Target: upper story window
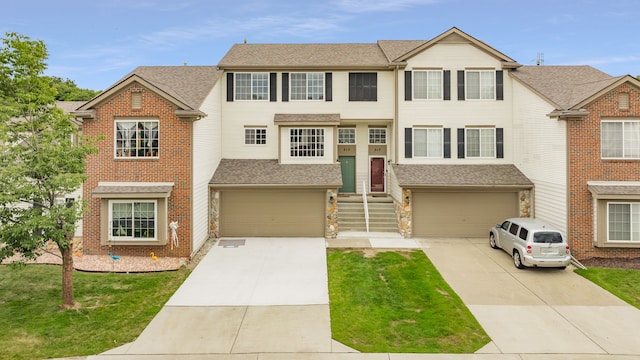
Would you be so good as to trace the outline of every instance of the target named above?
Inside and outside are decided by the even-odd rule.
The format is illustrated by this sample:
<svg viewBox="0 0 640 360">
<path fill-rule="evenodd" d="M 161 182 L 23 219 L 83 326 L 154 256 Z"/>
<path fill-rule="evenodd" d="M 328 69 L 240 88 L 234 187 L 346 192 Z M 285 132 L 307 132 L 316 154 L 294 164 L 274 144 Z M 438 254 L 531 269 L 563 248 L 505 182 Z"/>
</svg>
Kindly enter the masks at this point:
<svg viewBox="0 0 640 360">
<path fill-rule="evenodd" d="M 291 100 L 324 100 L 324 89 L 325 91 L 324 81 L 325 73 L 290 73 L 290 82 Z"/>
<path fill-rule="evenodd" d="M 443 142 L 444 138 L 443 133 L 443 128 L 413 128 L 413 152 L 415 157 L 443 158 L 444 154 L 443 153 L 444 149 Z"/>
<path fill-rule="evenodd" d="M 355 144 L 356 142 L 355 135 L 356 137 L 356 129 L 354 128 L 339 128 L 338 131 L 338 144 L 346 145 L 347 144 Z"/>
<path fill-rule="evenodd" d="M 370 128 L 369 131 L 369 144 L 386 144 L 386 128 Z"/>
<path fill-rule="evenodd" d="M 374 73 L 349 73 L 349 101 L 377 101 L 377 73 L 373 72 Z"/>
<path fill-rule="evenodd" d="M 245 128 L 245 145 L 262 145 L 266 144 L 266 128 Z"/>
<path fill-rule="evenodd" d="M 122 158 L 159 157 L 159 120 L 115 120 L 115 157 Z"/>
<path fill-rule="evenodd" d="M 608 241 L 640 242 L 640 203 L 635 202 L 623 203 L 611 202 L 607 204 Z"/>
<path fill-rule="evenodd" d="M 607 159 L 640 159 L 640 120 L 633 120 L 631 121 L 603 121 L 601 124 L 601 157 Z"/>
<path fill-rule="evenodd" d="M 235 100 L 269 100 L 269 73 L 237 73 L 235 76 Z"/>
<path fill-rule="evenodd" d="M 466 157 L 479 158 L 496 158 L 496 128 L 465 128 L 465 138 L 466 150 L 465 148 Z"/>
<path fill-rule="evenodd" d="M 466 98 L 472 100 L 496 100 L 496 72 L 492 70 L 468 70 L 466 73 Z"/>
<path fill-rule="evenodd" d="M 413 70 L 413 99 L 438 100 L 443 99 L 443 74 L 441 70 Z"/>
<path fill-rule="evenodd" d="M 290 131 L 290 157 L 324 157 L 324 129 L 312 128 L 292 128 Z"/>
<path fill-rule="evenodd" d="M 155 200 L 109 200 L 109 213 L 110 239 L 119 241 L 124 240 L 130 240 L 134 241 L 139 240 L 155 240 L 157 231 L 157 204 Z"/>
</svg>

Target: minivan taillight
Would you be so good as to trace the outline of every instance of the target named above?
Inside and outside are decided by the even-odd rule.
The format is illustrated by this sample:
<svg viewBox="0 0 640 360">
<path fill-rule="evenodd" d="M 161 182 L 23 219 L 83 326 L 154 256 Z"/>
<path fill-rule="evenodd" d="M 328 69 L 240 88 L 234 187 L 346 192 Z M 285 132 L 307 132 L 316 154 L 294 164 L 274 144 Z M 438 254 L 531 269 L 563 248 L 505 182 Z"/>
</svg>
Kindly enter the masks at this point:
<svg viewBox="0 0 640 360">
<path fill-rule="evenodd" d="M 527 250 L 526 250 L 528 254 L 531 254 L 532 252 L 532 247 L 533 246 L 529 245 L 527 246 Z"/>
<path fill-rule="evenodd" d="M 567 244 L 566 248 L 565 252 L 567 253 L 565 254 L 570 254 L 570 248 Z"/>
</svg>

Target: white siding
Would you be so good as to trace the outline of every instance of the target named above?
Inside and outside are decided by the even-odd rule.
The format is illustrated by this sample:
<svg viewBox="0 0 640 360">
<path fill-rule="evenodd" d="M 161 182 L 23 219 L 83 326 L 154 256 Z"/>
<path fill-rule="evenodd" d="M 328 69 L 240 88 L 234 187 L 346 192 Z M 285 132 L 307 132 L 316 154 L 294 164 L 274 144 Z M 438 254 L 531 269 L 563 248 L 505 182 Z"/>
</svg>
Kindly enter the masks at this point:
<svg viewBox="0 0 640 360">
<path fill-rule="evenodd" d="M 192 253 L 196 252 L 208 238 L 208 217 L 209 195 L 208 184 L 221 158 L 221 118 L 220 103 L 221 99 L 220 82 L 218 82 L 204 101 L 200 109 L 209 116 L 194 122 L 193 131 L 193 169 L 192 232 Z M 174 219 L 168 219 L 169 223 Z"/>
<path fill-rule="evenodd" d="M 542 219 L 558 227 L 566 233 L 567 229 L 567 167 L 566 122 L 550 118 L 545 115 L 555 109 L 547 102 L 519 83 L 514 81 L 512 98 L 514 98 L 514 130 L 513 147 L 510 152 L 514 153 L 515 160 L 514 164 L 535 184 L 534 211 L 535 217 Z"/>
<path fill-rule="evenodd" d="M 224 121 L 222 128 L 223 149 L 222 158 L 257 159 L 278 159 L 279 141 L 285 142 L 284 137 L 279 139 L 278 128 L 274 123 L 274 115 L 278 113 L 287 114 L 340 114 L 341 118 L 349 120 L 392 119 L 394 115 L 394 75 L 392 71 L 378 71 L 377 102 L 367 101 L 349 102 L 349 71 L 332 72 L 332 101 L 282 101 L 282 72 L 277 72 L 277 101 L 226 101 L 226 73 L 221 81 L 222 97 L 222 117 Z M 244 129 L 251 126 L 267 127 L 267 145 L 244 145 Z M 283 143 L 281 149 L 289 149 Z M 332 136 L 326 140 L 333 141 Z M 328 146 L 333 148 L 333 142 Z"/>
<path fill-rule="evenodd" d="M 399 105 L 398 114 L 398 163 L 412 164 L 427 163 L 458 164 L 513 163 L 512 151 L 506 151 L 511 145 L 512 135 L 511 131 L 513 99 L 511 95 L 512 80 L 506 70 L 503 74 L 505 100 L 457 100 L 457 71 L 468 69 L 484 69 L 501 70 L 502 65 L 499 60 L 473 46 L 465 44 L 438 44 L 409 60 L 406 70 L 421 69 L 439 69 L 451 71 L 451 100 L 417 100 L 405 101 L 404 86 L 404 75 L 401 71 L 398 77 L 398 101 Z M 456 130 L 467 126 L 492 126 L 504 129 L 504 143 L 505 147 L 504 158 L 498 159 L 458 159 Z M 404 145 L 404 129 L 421 125 L 440 126 L 451 129 L 451 158 L 445 159 L 405 158 Z"/>
</svg>

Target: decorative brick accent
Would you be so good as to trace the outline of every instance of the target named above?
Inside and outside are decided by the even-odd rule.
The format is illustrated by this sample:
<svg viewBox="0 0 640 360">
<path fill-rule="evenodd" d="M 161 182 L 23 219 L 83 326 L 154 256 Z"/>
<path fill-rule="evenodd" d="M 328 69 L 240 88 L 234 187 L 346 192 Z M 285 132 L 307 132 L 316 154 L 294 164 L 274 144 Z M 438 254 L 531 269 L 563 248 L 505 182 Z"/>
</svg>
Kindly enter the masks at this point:
<svg viewBox="0 0 640 360">
<path fill-rule="evenodd" d="M 640 257 L 640 249 L 621 248 L 598 248 L 593 245 L 594 235 L 594 216 L 593 199 L 587 187 L 587 181 L 640 181 L 640 160 L 606 160 L 601 158 L 601 119 L 607 119 L 636 118 L 640 117 L 640 90 L 628 84 L 622 84 L 584 107 L 590 114 L 582 120 L 568 120 L 568 126 L 569 198 L 568 215 L 569 239 L 572 249 L 572 254 L 579 259 L 586 259 L 595 257 L 608 258 L 633 258 Z M 629 93 L 629 109 L 618 109 L 619 93 Z"/>
<path fill-rule="evenodd" d="M 95 106 L 95 118 L 84 122 L 83 127 L 84 134 L 91 137 L 103 137 L 97 144 L 98 153 L 87 157 L 86 164 L 88 178 L 84 185 L 83 196 L 88 204 L 83 219 L 83 250 L 85 254 L 105 254 L 110 251 L 119 255 L 149 256 L 151 250 L 158 256 L 187 257 L 191 254 L 191 234 L 192 158 L 192 122 L 178 119 L 175 115 L 176 106 L 137 83 L 133 83 Z M 162 246 L 134 246 L 130 245 L 104 246 L 100 245 L 100 227 L 101 217 L 109 214 L 100 214 L 100 199 L 92 197 L 91 192 L 101 182 L 173 182 L 174 186 L 168 201 L 168 222 L 179 221 L 178 231 L 179 247 L 171 250 L 171 241 Z M 124 159 L 114 159 L 114 121 L 119 118 L 152 119 L 159 119 L 159 158 Z M 132 93 L 140 93 L 142 106 L 138 109 L 132 109 Z M 157 229 L 166 232 L 168 239 L 171 239 L 170 229 Z"/>
</svg>

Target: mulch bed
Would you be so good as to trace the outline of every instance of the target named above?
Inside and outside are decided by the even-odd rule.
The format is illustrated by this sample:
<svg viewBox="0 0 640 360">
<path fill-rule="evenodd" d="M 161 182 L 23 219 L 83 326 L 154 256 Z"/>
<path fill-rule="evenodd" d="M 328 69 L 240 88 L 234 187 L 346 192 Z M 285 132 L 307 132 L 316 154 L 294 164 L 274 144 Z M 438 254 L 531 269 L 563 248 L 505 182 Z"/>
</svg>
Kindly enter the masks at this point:
<svg viewBox="0 0 640 360">
<path fill-rule="evenodd" d="M 593 258 L 589 259 L 579 261 L 588 268 L 591 267 L 614 268 L 640 270 L 640 258 Z"/>
</svg>

